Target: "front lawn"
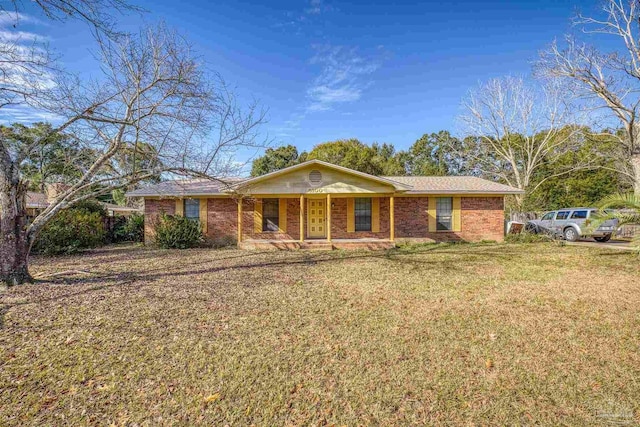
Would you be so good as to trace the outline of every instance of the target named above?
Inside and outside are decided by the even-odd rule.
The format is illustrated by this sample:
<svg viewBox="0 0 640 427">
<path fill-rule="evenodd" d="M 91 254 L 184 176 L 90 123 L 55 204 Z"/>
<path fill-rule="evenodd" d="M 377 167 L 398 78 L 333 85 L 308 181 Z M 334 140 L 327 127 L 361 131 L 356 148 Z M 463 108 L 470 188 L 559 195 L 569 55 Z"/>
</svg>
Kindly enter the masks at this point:
<svg viewBox="0 0 640 427">
<path fill-rule="evenodd" d="M 308 425 L 557 424 L 574 425 L 640 422 L 640 269 L 637 254 L 543 243 L 528 245 L 434 245 L 383 252 L 251 252 L 232 250 L 165 251 L 118 246 L 78 256 L 34 259 L 32 272 L 45 279 L 39 284 L 13 288 L 0 296 L 0 425 Z"/>
</svg>

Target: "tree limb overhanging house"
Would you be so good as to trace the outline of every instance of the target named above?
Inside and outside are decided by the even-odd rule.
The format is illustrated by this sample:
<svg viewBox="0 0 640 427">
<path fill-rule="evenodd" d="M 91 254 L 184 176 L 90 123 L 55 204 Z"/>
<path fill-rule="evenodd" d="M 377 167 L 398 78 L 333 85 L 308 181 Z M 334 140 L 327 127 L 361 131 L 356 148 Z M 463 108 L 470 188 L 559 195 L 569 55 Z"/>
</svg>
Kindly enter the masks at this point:
<svg viewBox="0 0 640 427">
<path fill-rule="evenodd" d="M 60 193 L 67 190 L 69 186 L 61 183 L 48 184 L 45 192 L 36 192 L 28 191 L 26 194 L 26 214 L 30 221 L 36 217 L 50 205 Z M 122 206 L 115 204 L 103 202 L 99 202 L 104 208 L 108 216 L 129 216 L 133 214 L 140 214 L 143 212 L 141 208 L 126 206 Z"/>
<path fill-rule="evenodd" d="M 205 236 L 210 239 L 235 238 L 240 247 L 249 249 L 270 247 L 288 249 L 313 246 L 343 248 L 381 248 L 394 246 L 397 241 L 457 241 L 504 240 L 504 196 L 521 194 L 522 190 L 476 177 L 462 176 L 375 176 L 317 160 L 312 160 L 254 178 L 221 183 L 202 179 L 167 181 L 127 193 L 127 197 L 142 197 L 145 203 L 145 239 L 148 244 L 154 241 L 154 223 L 162 213 L 183 216 L 200 221 Z"/>
</svg>

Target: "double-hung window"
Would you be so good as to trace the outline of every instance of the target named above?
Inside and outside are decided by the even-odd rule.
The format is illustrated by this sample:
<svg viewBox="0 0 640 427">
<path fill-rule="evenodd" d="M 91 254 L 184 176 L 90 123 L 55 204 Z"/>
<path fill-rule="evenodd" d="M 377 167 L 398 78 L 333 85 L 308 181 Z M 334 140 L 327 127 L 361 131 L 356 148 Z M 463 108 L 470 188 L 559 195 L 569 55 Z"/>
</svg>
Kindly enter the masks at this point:
<svg viewBox="0 0 640 427">
<path fill-rule="evenodd" d="M 372 219 L 372 198 L 355 198 L 355 231 L 371 231 Z"/>
<path fill-rule="evenodd" d="M 262 230 L 268 232 L 275 232 L 279 231 L 279 199 L 263 199 L 262 203 L 263 215 L 262 214 L 263 221 Z"/>
<path fill-rule="evenodd" d="M 453 205 L 451 197 L 436 198 L 436 220 L 437 226 L 436 230 L 441 231 L 447 231 L 452 230 L 452 209 Z"/>
<path fill-rule="evenodd" d="M 184 199 L 184 217 L 193 220 L 200 220 L 200 199 Z"/>
</svg>

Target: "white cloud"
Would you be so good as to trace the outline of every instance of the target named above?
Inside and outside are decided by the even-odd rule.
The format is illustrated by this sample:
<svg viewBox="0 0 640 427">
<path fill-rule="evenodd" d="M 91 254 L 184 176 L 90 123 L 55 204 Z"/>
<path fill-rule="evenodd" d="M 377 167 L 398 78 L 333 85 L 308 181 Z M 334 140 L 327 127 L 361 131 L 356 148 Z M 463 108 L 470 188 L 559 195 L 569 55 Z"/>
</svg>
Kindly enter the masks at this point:
<svg viewBox="0 0 640 427">
<path fill-rule="evenodd" d="M 15 27 L 19 24 L 25 23 L 38 24 L 42 24 L 42 21 L 30 15 L 25 14 L 13 11 L 0 10 L 0 28 Z"/>
<path fill-rule="evenodd" d="M 0 87 L 5 90 L 0 95 L 0 101 L 8 105 L 0 109 L 0 123 L 30 123 L 40 121 L 55 121 L 60 119 L 58 115 L 36 110 L 25 104 L 23 95 L 46 91 L 55 87 L 54 79 L 49 67 L 50 62 L 44 41 L 48 38 L 36 33 L 17 29 L 18 25 L 27 24 L 25 23 L 38 25 L 43 24 L 38 20 L 28 15 L 15 12 L 0 11 L 0 62 L 2 63 L 0 77 Z"/>
<path fill-rule="evenodd" d="M 30 42 L 44 40 L 44 37 L 35 33 L 23 31 L 11 31 L 0 29 L 0 39 L 2 43 L 9 42 L 19 42 L 17 43 L 26 42 Z"/>
<path fill-rule="evenodd" d="M 0 124 L 6 125 L 15 123 L 30 124 L 36 122 L 55 122 L 61 120 L 61 116 L 51 113 L 37 110 L 27 106 L 16 106 L 12 107 L 5 107 L 0 110 Z"/>
<path fill-rule="evenodd" d="M 358 48 L 350 48 L 342 46 L 319 45 L 313 47 L 315 53 L 309 61 L 311 65 L 319 67 L 319 73 L 308 86 L 306 92 L 306 102 L 279 127 L 274 129 L 277 137 L 285 138 L 292 136 L 300 130 L 302 123 L 310 114 L 331 110 L 337 105 L 358 101 L 363 95 L 365 91 L 372 83 L 370 76 L 380 68 L 384 54 L 379 47 L 374 55 L 367 56 L 359 53 Z M 343 112 L 342 115 L 349 115 L 349 112 Z"/>
<path fill-rule="evenodd" d="M 323 21 L 320 15 L 327 13 L 340 11 L 335 7 L 325 3 L 324 0 L 310 0 L 302 10 L 290 10 L 285 13 L 285 18 L 283 21 L 274 23 L 273 27 L 288 31 L 292 31 L 297 35 L 301 35 L 306 27 Z"/>
<path fill-rule="evenodd" d="M 342 46 L 315 46 L 316 53 L 309 63 L 321 66 L 320 74 L 316 77 L 307 91 L 307 97 L 309 101 L 307 112 L 314 112 L 330 110 L 336 104 L 352 102 L 359 100 L 365 90 L 372 82 L 367 78 L 381 66 L 380 58 L 370 57 L 365 57 L 359 54 L 357 48 L 349 48 Z"/>
<path fill-rule="evenodd" d="M 322 13 L 327 12 L 333 11 L 336 9 L 332 6 L 324 3 L 323 0 L 310 0 L 309 7 L 304 10 L 305 14 L 310 15 L 318 15 Z"/>
</svg>

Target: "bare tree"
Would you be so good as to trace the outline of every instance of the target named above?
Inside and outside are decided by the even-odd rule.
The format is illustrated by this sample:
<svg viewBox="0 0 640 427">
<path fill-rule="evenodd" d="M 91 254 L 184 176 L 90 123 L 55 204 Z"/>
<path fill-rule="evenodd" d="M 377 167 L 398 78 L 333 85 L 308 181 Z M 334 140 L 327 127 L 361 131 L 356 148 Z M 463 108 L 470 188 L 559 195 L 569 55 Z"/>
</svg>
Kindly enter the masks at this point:
<svg viewBox="0 0 640 427">
<path fill-rule="evenodd" d="M 601 54 L 594 46 L 577 42 L 573 37 L 566 37 L 566 45 L 563 49 L 554 42 L 547 51 L 543 52 L 537 68 L 540 73 L 572 83 L 576 93 L 589 100 L 595 101 L 621 123 L 624 132 L 619 136 L 622 159 L 620 172 L 633 182 L 635 194 L 640 196 L 640 144 L 638 118 L 640 111 L 640 7 L 637 0 L 607 0 L 603 8 L 605 14 L 601 20 L 580 15 L 574 21 L 586 32 L 617 36 L 620 43 L 620 50 Z"/>
<path fill-rule="evenodd" d="M 563 170 L 534 183 L 535 172 L 546 162 L 550 162 L 575 146 L 580 140 L 580 128 L 574 124 L 571 115 L 571 107 L 565 103 L 564 93 L 561 87 L 552 83 L 529 87 L 522 78 L 507 77 L 491 80 L 471 93 L 463 105 L 466 111 L 461 117 L 467 136 L 459 147 L 454 148 L 469 168 L 475 169 L 478 173 L 500 179 L 512 186 L 532 193 L 544 182 L 550 178 L 570 172 L 570 170 Z M 517 195 L 516 200 L 518 207 L 522 206 L 524 195 Z M 585 165 L 575 166 L 572 170 Z"/>
<path fill-rule="evenodd" d="M 115 15 L 131 12 L 142 12 L 143 9 L 125 0 L 36 0 L 35 3 L 42 13 L 49 19 L 62 22 L 68 19 L 74 19 L 82 21 L 88 24 L 95 32 L 112 37 L 122 34 L 117 31 Z M 7 13 L 12 16 L 16 25 L 18 24 L 22 16 L 21 12 L 23 4 L 23 0 L 9 0 L 10 7 L 6 8 L 0 5 L 0 10 Z"/>
<path fill-rule="evenodd" d="M 253 104 L 243 111 L 238 105 L 235 97 L 219 76 L 206 74 L 193 57 L 190 46 L 175 33 L 161 25 L 134 36 L 122 36 L 116 41 L 106 38 L 98 38 L 99 42 L 102 76 L 98 79 L 88 82 L 66 76 L 58 80 L 46 96 L 40 96 L 32 104 L 65 118 L 52 132 L 64 132 L 95 153 L 95 160 L 86 169 L 80 178 L 71 182 L 69 188 L 62 192 L 28 226 L 25 221 L 25 199 L 26 185 L 21 176 L 21 166 L 30 153 L 41 141 L 12 150 L 0 139 L 0 280 L 13 285 L 30 280 L 28 269 L 28 253 L 39 231 L 57 212 L 85 199 L 92 198 L 152 177 L 167 173 L 223 180 L 235 172 L 232 155 L 238 148 L 260 146 L 258 127 L 264 120 L 264 113 Z M 140 147 L 144 147 L 145 162 L 136 162 L 135 156 Z M 125 153 L 133 160 L 129 167 L 122 165 L 120 154 Z"/>
<path fill-rule="evenodd" d="M 53 83 L 50 78 L 51 73 L 58 72 L 55 60 L 44 38 L 36 34 L 17 30 L 22 23 L 34 19 L 22 13 L 23 2 L 18 0 L 7 1 L 8 7 L 0 4 L 0 108 L 28 103 L 50 89 Z M 34 3 L 47 18 L 58 21 L 74 19 L 87 23 L 95 35 L 114 39 L 123 35 L 116 30 L 114 13 L 139 12 L 143 10 L 124 0 L 38 0 Z"/>
</svg>

